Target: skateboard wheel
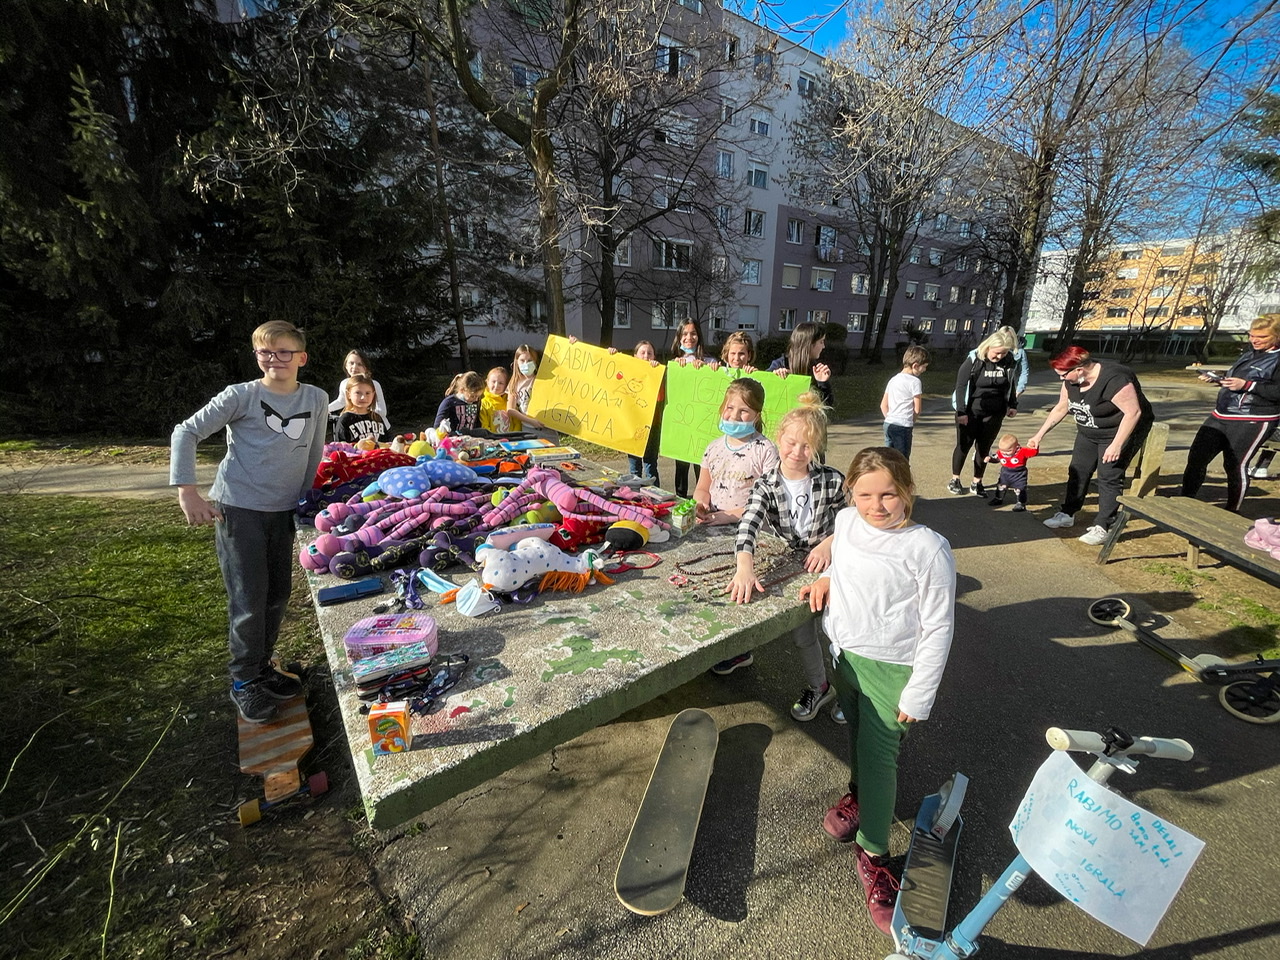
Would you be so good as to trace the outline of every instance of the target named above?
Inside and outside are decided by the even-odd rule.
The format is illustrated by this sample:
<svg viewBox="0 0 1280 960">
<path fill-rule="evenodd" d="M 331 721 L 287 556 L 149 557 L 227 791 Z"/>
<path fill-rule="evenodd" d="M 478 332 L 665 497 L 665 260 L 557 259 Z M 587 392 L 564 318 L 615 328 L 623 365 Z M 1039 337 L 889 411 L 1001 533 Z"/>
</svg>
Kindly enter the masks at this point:
<svg viewBox="0 0 1280 960">
<path fill-rule="evenodd" d="M 1126 619 L 1130 616 L 1131 608 L 1129 604 L 1120 597 L 1107 597 L 1095 601 L 1088 607 L 1088 616 L 1091 621 L 1104 626 L 1113 627 L 1117 626 L 1119 620 Z"/>
<path fill-rule="evenodd" d="M 329 784 L 326 772 L 320 771 L 308 778 L 307 783 L 307 789 L 313 797 L 326 793 L 329 788 Z"/>
<path fill-rule="evenodd" d="M 261 809 L 259 801 L 255 798 L 242 804 L 238 809 L 238 814 L 239 822 L 242 827 L 247 827 L 261 820 Z"/>
<path fill-rule="evenodd" d="M 1247 722 L 1258 724 L 1268 724 L 1280 721 L 1280 694 L 1271 683 L 1258 679 L 1238 680 L 1219 689 L 1219 700 L 1223 707 L 1231 714 Z"/>
</svg>

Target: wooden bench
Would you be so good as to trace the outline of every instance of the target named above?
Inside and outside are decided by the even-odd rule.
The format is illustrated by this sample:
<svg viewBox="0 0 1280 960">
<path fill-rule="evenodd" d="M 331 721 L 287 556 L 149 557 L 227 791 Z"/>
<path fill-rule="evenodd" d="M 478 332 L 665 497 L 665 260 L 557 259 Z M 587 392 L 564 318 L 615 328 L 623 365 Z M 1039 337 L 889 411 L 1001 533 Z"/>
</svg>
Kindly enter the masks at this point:
<svg viewBox="0 0 1280 960">
<path fill-rule="evenodd" d="M 1138 497 L 1145 497 L 1155 492 L 1158 486 L 1163 458 L 1166 451 L 1169 433 L 1168 423 L 1154 422 L 1142 446 L 1133 459 L 1133 477 L 1127 495 Z"/>
<path fill-rule="evenodd" d="M 1244 533 L 1252 526 L 1252 521 L 1206 502 L 1186 497 L 1137 497 L 1126 495 L 1121 498 L 1117 518 L 1100 550 L 1097 563 L 1105 563 L 1132 515 L 1144 519 L 1187 540 L 1188 544 L 1187 563 L 1194 569 L 1198 567 L 1200 550 L 1205 549 L 1224 562 L 1250 573 L 1280 587 L 1280 564 L 1266 552 L 1248 547 L 1243 540 Z"/>
</svg>

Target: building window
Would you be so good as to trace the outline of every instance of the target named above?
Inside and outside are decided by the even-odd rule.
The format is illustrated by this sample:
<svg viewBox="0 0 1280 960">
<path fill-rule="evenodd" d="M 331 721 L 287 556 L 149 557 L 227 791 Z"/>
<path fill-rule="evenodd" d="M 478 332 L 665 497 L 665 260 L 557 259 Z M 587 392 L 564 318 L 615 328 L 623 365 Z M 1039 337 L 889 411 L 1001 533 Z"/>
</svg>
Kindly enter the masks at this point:
<svg viewBox="0 0 1280 960">
<path fill-rule="evenodd" d="M 825 327 L 829 322 L 830 318 L 830 311 L 825 309 L 813 309 L 807 311 L 807 320 L 812 323 Z"/>
<path fill-rule="evenodd" d="M 492 312 L 483 310 L 484 297 L 480 289 L 473 287 L 465 287 L 460 290 L 460 302 L 465 311 L 464 318 L 464 323 L 470 325 L 486 325 L 492 322 Z"/>
<path fill-rule="evenodd" d="M 861 295 L 866 295 L 868 290 L 868 276 L 864 274 L 854 274 L 851 279 L 851 293 Z"/>
<path fill-rule="evenodd" d="M 653 329 L 667 329 L 675 327 L 690 317 L 690 302 L 686 300 L 668 300 L 666 301 L 655 301 L 652 306 L 651 319 L 651 325 Z"/>
<path fill-rule="evenodd" d="M 918 281 L 905 281 L 905 299 L 915 299 L 918 289 Z"/>
<path fill-rule="evenodd" d="M 1178 315 L 1182 317 L 1200 317 L 1204 315 L 1204 309 L 1200 306 L 1183 306 L 1178 310 Z"/>
<path fill-rule="evenodd" d="M 692 253 L 692 243 L 681 241 L 673 241 L 655 237 L 653 241 L 653 264 L 655 268 L 662 270 L 689 271 Z"/>
<path fill-rule="evenodd" d="M 629 329 L 631 326 L 631 300 L 624 298 L 615 298 L 614 319 L 613 325 L 615 329 Z"/>
<path fill-rule="evenodd" d="M 970 289 L 969 301 L 969 305 L 976 305 L 979 293 L 978 288 L 974 287 Z"/>
<path fill-rule="evenodd" d="M 918 246 L 912 246 L 910 250 L 908 261 L 912 264 L 918 264 L 921 262 L 922 248 Z"/>
<path fill-rule="evenodd" d="M 763 136 L 768 136 L 770 129 L 770 121 L 767 116 L 760 114 L 753 114 L 749 123 L 749 128 L 751 133 Z"/>
<path fill-rule="evenodd" d="M 734 160 L 735 156 L 732 151 L 720 150 L 717 156 L 716 171 L 718 176 L 728 179 L 733 177 L 734 169 Z"/>
<path fill-rule="evenodd" d="M 949 295 L 949 303 L 959 303 L 962 295 L 962 288 L 958 286 L 950 286 Z"/>
<path fill-rule="evenodd" d="M 768 185 L 769 175 L 768 168 L 755 162 L 751 162 L 748 167 L 746 177 L 748 185 L 754 188 L 763 189 L 767 189 Z"/>
<path fill-rule="evenodd" d="M 899 326 L 899 332 L 904 333 L 909 332 L 914 325 L 915 317 L 910 315 L 905 315 L 900 317 Z"/>
<path fill-rule="evenodd" d="M 967 271 L 969 266 L 968 261 L 968 257 L 961 255 L 955 262 L 955 268 L 959 271 Z"/>
<path fill-rule="evenodd" d="M 655 142 L 688 147 L 694 144 L 696 136 L 696 123 L 693 119 L 674 112 L 670 112 L 664 115 L 655 130 Z"/>
<path fill-rule="evenodd" d="M 1184 255 L 1186 248 L 1183 246 L 1163 246 L 1160 252 L 1160 257 L 1180 257 Z"/>
<path fill-rule="evenodd" d="M 731 207 L 727 205 L 718 205 L 716 208 L 716 221 L 719 227 L 724 230 L 729 230 L 732 223 L 733 212 Z"/>
<path fill-rule="evenodd" d="M 739 308 L 738 321 L 737 326 L 739 330 L 749 330 L 753 331 L 757 329 L 759 318 L 759 306 L 753 305 L 744 305 Z"/>
<path fill-rule="evenodd" d="M 540 70 L 532 66 L 518 62 L 512 62 L 513 85 L 517 93 L 521 93 L 528 98 L 532 98 L 536 84 L 543 76 Z"/>
<path fill-rule="evenodd" d="M 784 264 L 782 268 L 781 287 L 788 289 L 794 289 L 798 288 L 800 282 L 802 269 L 800 265 L 792 264 Z"/>
<path fill-rule="evenodd" d="M 867 315 L 864 313 L 849 312 L 847 322 L 847 330 L 850 332 L 860 332 L 865 331 Z"/>
<path fill-rule="evenodd" d="M 935 302 L 939 300 L 939 285 L 934 283 L 925 283 L 924 300 L 931 302 Z"/>
<path fill-rule="evenodd" d="M 789 331 L 794 329 L 796 320 L 796 309 L 792 308 L 782 308 L 779 313 L 778 329 L 781 331 Z"/>
<path fill-rule="evenodd" d="M 1162 298 L 1170 296 L 1173 292 L 1173 286 L 1160 286 L 1158 287 L 1153 287 L 1148 295 L 1149 298 Z"/>
<path fill-rule="evenodd" d="M 938 248 L 930 248 L 929 253 L 929 265 L 934 266 L 940 266 L 943 258 L 943 251 Z"/>
<path fill-rule="evenodd" d="M 723 124 L 728 125 L 733 123 L 736 112 L 736 102 L 728 97 L 722 100 L 720 107 L 720 119 Z"/>
<path fill-rule="evenodd" d="M 811 273 L 811 289 L 819 291 L 830 292 L 834 290 L 835 270 L 831 269 L 814 267 Z"/>
<path fill-rule="evenodd" d="M 934 326 L 934 318 L 922 317 L 921 318 L 917 326 L 918 331 L 926 333 L 932 333 Z"/>
<path fill-rule="evenodd" d="M 966 240 L 970 238 L 972 234 L 972 226 L 971 222 L 967 220 L 959 221 L 959 238 Z"/>
<path fill-rule="evenodd" d="M 954 318 L 946 318 L 944 321 L 944 333 L 949 334 L 955 334 L 957 331 L 957 320 Z"/>
<path fill-rule="evenodd" d="M 737 60 L 738 54 L 738 38 L 734 36 L 726 36 L 724 43 L 724 55 L 726 62 L 732 64 Z"/>
<path fill-rule="evenodd" d="M 748 209 L 745 212 L 744 223 L 744 235 L 751 237 L 763 237 L 765 228 L 765 212 L 760 210 Z"/>
<path fill-rule="evenodd" d="M 1109 307 L 1106 312 L 1106 318 L 1120 318 L 1127 317 L 1129 312 L 1126 308 L 1120 307 Z"/>
<path fill-rule="evenodd" d="M 1206 262 L 1197 262 L 1191 267 L 1191 274 L 1213 274 L 1217 272 L 1217 264 Z"/>
<path fill-rule="evenodd" d="M 815 78 L 807 74 L 800 73 L 797 83 L 797 91 L 800 97 L 806 99 L 810 99 L 815 96 L 817 89 L 817 82 Z"/>
<path fill-rule="evenodd" d="M 788 243 L 799 244 L 803 243 L 804 221 L 799 219 L 789 218 L 787 221 L 787 228 L 786 239 Z"/>
<path fill-rule="evenodd" d="M 974 322 L 971 318 L 965 320 L 963 328 L 967 333 L 973 330 Z"/>
<path fill-rule="evenodd" d="M 1121 260 L 1132 260 L 1141 259 L 1143 251 L 1139 249 L 1137 250 L 1126 250 L 1121 252 L 1120 257 Z"/>
<path fill-rule="evenodd" d="M 1149 307 L 1144 312 L 1144 317 L 1149 318 L 1157 318 L 1168 317 L 1170 312 L 1167 306 Z"/>
<path fill-rule="evenodd" d="M 630 235 L 619 241 L 616 247 L 613 260 L 614 265 L 627 267 L 631 265 L 632 239 Z"/>
<path fill-rule="evenodd" d="M 710 329 L 718 331 L 726 329 L 727 323 L 727 309 L 725 305 L 720 303 L 715 303 L 709 309 L 709 317 Z"/>
<path fill-rule="evenodd" d="M 1129 268 L 1122 268 L 1117 270 L 1116 275 L 1118 279 L 1137 279 L 1140 270 L 1134 266 Z"/>
<path fill-rule="evenodd" d="M 695 57 L 692 52 L 681 47 L 679 43 L 673 39 L 660 35 L 655 52 L 655 69 L 659 72 L 674 76 L 679 75 L 681 71 L 689 69 L 695 61 Z"/>
<path fill-rule="evenodd" d="M 676 0 L 676 2 L 696 13 L 700 14 L 703 12 L 703 8 L 701 0 Z"/>
<path fill-rule="evenodd" d="M 712 258 L 711 265 L 711 273 L 713 278 L 719 280 L 726 279 L 728 275 L 728 257 L 724 255 L 717 255 Z"/>
<path fill-rule="evenodd" d="M 761 273 L 762 261 L 757 259 L 744 259 L 742 266 L 742 275 L 741 282 L 746 285 L 760 285 L 761 281 Z"/>
<path fill-rule="evenodd" d="M 1111 299 L 1129 299 L 1135 296 L 1135 288 L 1113 288 L 1111 292 Z"/>
<path fill-rule="evenodd" d="M 1158 269 L 1156 272 L 1156 278 L 1165 279 L 1176 277 L 1181 271 L 1175 267 L 1164 267 Z"/>
<path fill-rule="evenodd" d="M 949 215 L 945 213 L 938 213 L 935 218 L 935 230 L 939 233 L 944 233 L 947 231 L 949 224 Z"/>
<path fill-rule="evenodd" d="M 757 47 L 753 54 L 753 66 L 758 77 L 766 79 L 773 76 L 774 62 L 774 57 L 773 52 L 764 48 Z"/>
</svg>

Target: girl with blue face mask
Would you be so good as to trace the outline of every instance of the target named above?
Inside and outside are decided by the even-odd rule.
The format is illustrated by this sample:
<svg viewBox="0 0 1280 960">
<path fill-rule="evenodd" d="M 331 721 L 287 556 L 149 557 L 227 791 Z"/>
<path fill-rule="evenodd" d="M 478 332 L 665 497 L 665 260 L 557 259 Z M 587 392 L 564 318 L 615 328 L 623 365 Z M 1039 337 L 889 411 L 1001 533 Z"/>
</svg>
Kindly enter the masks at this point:
<svg viewBox="0 0 1280 960">
<path fill-rule="evenodd" d="M 529 407 L 539 359 L 537 351 L 526 343 L 516 348 L 511 368 L 512 374 L 507 387 L 507 413 L 512 429 L 544 434 L 553 439 L 557 439 L 557 435 L 547 429 L 541 421 L 527 414 Z"/>
<path fill-rule="evenodd" d="M 735 524 L 741 517 L 756 479 L 779 464 L 777 448 L 762 433 L 764 426 L 762 413 L 765 400 L 763 385 L 752 379 L 740 379 L 729 383 L 719 412 L 722 435 L 708 445 L 702 458 L 702 469 L 694 495 L 700 524 Z"/>
</svg>

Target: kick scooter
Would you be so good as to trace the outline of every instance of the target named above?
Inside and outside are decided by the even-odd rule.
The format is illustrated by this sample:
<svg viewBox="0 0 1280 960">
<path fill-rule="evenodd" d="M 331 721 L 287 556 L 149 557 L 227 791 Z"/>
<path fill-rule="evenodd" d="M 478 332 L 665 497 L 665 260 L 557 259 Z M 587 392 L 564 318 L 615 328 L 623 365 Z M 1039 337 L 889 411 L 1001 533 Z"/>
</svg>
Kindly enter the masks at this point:
<svg viewBox="0 0 1280 960">
<path fill-rule="evenodd" d="M 1251 723 L 1264 724 L 1280 722 L 1280 683 L 1275 674 L 1280 668 L 1280 659 L 1265 660 L 1260 653 L 1255 660 L 1241 663 L 1213 665 L 1200 670 L 1198 676 L 1204 682 L 1221 686 L 1219 697 L 1221 705 L 1232 715 Z"/>
<path fill-rule="evenodd" d="M 907 855 L 891 929 L 897 950 L 885 960 L 960 960 L 974 955 L 979 949 L 978 937 L 995 915 L 1034 870 L 1020 853 L 969 913 L 954 929 L 946 933 L 946 914 L 960 825 L 959 809 L 968 780 L 958 773 L 938 793 L 925 798 L 915 825 Z M 1193 749 L 1185 740 L 1142 737 L 1135 739 L 1113 726 L 1104 734 L 1055 728 L 1046 731 L 1046 739 L 1053 749 L 1093 753 L 1097 759 L 1087 773 L 1093 781 L 1104 785 L 1117 769 L 1133 774 L 1141 755 L 1186 761 L 1193 757 Z"/>
<path fill-rule="evenodd" d="M 1191 658 L 1186 657 L 1149 631 L 1131 621 L 1131 608 L 1127 601 L 1119 597 L 1106 597 L 1093 602 L 1088 609 L 1088 618 L 1095 623 L 1112 628 L 1120 628 L 1132 634 L 1141 643 L 1190 673 L 1199 675 L 1202 670 L 1226 664 L 1225 660 L 1211 654 L 1201 654 Z"/>
</svg>

